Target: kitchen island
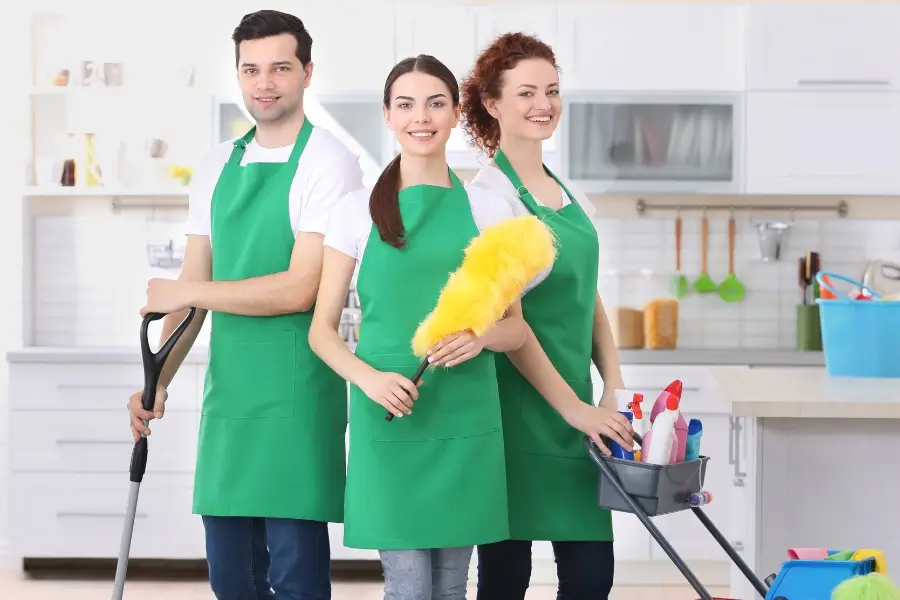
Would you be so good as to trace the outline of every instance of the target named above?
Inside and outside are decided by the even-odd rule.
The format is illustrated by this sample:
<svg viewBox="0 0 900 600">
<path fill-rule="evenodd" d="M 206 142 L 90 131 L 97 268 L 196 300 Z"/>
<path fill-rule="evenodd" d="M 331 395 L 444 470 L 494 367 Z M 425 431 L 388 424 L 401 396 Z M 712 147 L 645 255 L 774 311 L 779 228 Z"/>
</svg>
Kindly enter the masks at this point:
<svg viewBox="0 0 900 600">
<path fill-rule="evenodd" d="M 732 487 L 727 496 L 730 516 L 726 536 L 745 561 L 762 579 L 780 569 L 790 547 L 877 548 L 886 554 L 889 572 L 896 577 L 896 565 L 900 565 L 900 513 L 900 484 L 896 476 L 900 459 L 900 379 L 830 378 L 823 367 L 760 368 L 724 367 L 710 371 L 717 394 L 731 405 L 731 436 L 729 462 L 732 468 Z M 744 599 L 759 598 L 737 567 L 731 568 L 731 597 Z"/>
</svg>

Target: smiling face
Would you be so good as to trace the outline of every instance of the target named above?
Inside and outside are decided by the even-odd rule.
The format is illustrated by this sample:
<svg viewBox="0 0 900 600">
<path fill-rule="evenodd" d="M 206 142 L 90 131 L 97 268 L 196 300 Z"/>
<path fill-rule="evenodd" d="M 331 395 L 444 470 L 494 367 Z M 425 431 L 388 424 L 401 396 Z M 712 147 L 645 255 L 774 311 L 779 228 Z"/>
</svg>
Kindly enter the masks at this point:
<svg viewBox="0 0 900 600">
<path fill-rule="evenodd" d="M 259 123 L 271 123 L 286 119 L 296 114 L 302 105 L 303 91 L 309 85 L 313 67 L 311 62 L 304 67 L 296 56 L 297 42 L 291 33 L 240 42 L 238 68 L 238 81 L 245 105 L 252 116 Z"/>
<path fill-rule="evenodd" d="M 513 68 L 504 73 L 499 98 L 486 99 L 484 103 L 491 115 L 498 120 L 503 136 L 542 141 L 552 137 L 562 115 L 562 104 L 560 95 L 558 73 L 555 67 L 547 60 L 536 58 L 522 60 Z"/>
<path fill-rule="evenodd" d="M 415 155 L 424 156 L 442 153 L 453 128 L 457 126 L 459 118 L 459 109 L 453 105 L 451 92 L 442 80 L 426 73 L 413 71 L 400 76 L 391 86 L 389 106 L 383 109 L 386 123 L 393 132 L 404 153 Z"/>
</svg>

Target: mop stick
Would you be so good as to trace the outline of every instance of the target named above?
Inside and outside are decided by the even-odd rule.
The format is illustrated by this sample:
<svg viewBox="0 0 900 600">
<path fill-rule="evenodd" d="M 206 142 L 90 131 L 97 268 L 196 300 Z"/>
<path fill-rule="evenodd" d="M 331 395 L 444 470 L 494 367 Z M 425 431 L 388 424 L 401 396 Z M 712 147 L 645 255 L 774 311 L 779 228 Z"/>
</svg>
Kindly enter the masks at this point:
<svg viewBox="0 0 900 600">
<path fill-rule="evenodd" d="M 148 453 L 147 437 L 142 433 L 140 438 L 133 447 L 130 466 L 130 487 L 126 510 L 126 514 L 117 565 L 112 600 L 122 600 L 132 536 L 140 487 L 146 468 Z M 196 313 L 196 309 L 192 307 L 184 319 L 162 345 L 157 353 L 151 352 L 148 336 L 149 324 L 164 317 L 162 313 L 149 313 L 144 317 L 141 328 L 141 349 L 144 371 L 144 388 L 142 394 L 142 408 L 147 411 L 153 410 L 160 374 L 165 361 L 178 340 L 185 331 Z"/>
<path fill-rule="evenodd" d="M 416 385 L 429 365 L 426 354 L 427 350 L 449 335 L 463 331 L 469 331 L 480 337 L 501 319 L 511 304 L 522 295 L 528 283 L 551 266 L 556 257 L 556 240 L 551 229 L 532 214 L 506 220 L 487 228 L 472 240 L 466 249 L 461 266 L 451 274 L 440 294 L 434 309 L 420 324 L 412 341 L 413 354 L 423 360 L 411 381 Z M 384 418 L 390 422 L 395 414 L 388 412 Z"/>
</svg>

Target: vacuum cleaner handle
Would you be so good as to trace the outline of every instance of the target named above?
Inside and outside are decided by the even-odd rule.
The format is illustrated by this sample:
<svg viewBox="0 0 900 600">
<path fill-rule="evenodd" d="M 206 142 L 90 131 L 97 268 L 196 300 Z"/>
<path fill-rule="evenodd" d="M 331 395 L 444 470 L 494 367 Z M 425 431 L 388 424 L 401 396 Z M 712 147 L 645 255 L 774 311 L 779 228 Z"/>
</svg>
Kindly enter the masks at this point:
<svg viewBox="0 0 900 600">
<path fill-rule="evenodd" d="M 151 351 L 148 335 L 150 323 L 165 317 L 163 313 L 149 313 L 144 317 L 140 332 L 140 341 L 144 372 L 144 388 L 142 394 L 142 405 L 145 410 L 149 411 L 153 409 L 161 370 L 169 354 L 196 314 L 196 309 L 191 307 L 185 318 L 162 345 L 160 349 L 155 353 Z M 146 470 L 148 454 L 148 446 L 146 436 L 142 434 L 139 440 L 135 443 L 132 453 L 129 472 L 131 482 L 140 483 Z"/>
<path fill-rule="evenodd" d="M 410 381 L 416 386 L 429 365 L 427 357 L 422 362 L 414 375 Z M 392 412 L 387 412 L 384 420 L 391 422 L 395 416 Z"/>
</svg>

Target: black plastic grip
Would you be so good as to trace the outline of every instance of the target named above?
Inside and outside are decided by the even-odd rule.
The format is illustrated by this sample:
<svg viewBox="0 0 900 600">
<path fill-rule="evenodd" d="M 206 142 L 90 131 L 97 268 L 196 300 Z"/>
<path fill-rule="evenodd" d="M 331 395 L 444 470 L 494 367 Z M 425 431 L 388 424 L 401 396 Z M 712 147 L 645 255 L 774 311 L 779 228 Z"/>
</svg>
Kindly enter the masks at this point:
<svg viewBox="0 0 900 600">
<path fill-rule="evenodd" d="M 155 354 L 151 349 L 148 336 L 150 323 L 166 316 L 162 313 L 149 313 L 143 319 L 140 331 L 140 341 L 144 375 L 144 388 L 142 394 L 142 408 L 147 411 L 153 411 L 160 375 L 165 362 L 178 340 L 186 330 L 196 313 L 196 308 L 190 307 L 186 317 L 166 340 Z M 131 482 L 140 483 L 146 470 L 148 455 L 147 437 L 142 436 L 134 445 L 129 469 Z"/>
<path fill-rule="evenodd" d="M 429 364 L 427 357 L 422 362 L 416 372 L 412 377 L 411 382 L 416 386 L 427 368 Z M 387 421 L 392 421 L 395 416 L 392 412 L 387 412 L 385 419 Z"/>
</svg>

